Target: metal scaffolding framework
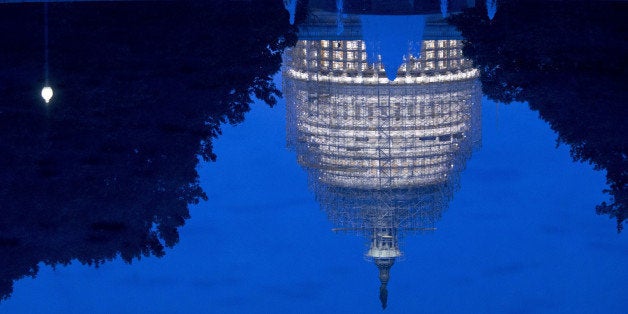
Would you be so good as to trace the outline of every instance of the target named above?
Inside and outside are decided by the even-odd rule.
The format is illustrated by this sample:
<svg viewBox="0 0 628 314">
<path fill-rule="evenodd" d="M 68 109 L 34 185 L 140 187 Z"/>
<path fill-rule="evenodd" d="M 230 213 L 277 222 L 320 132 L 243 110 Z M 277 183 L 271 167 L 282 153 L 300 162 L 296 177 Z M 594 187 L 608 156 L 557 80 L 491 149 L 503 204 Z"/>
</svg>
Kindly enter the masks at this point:
<svg viewBox="0 0 628 314">
<path fill-rule="evenodd" d="M 458 178 L 473 150 L 479 146 L 481 141 L 480 93 L 477 70 L 462 56 L 460 40 L 427 40 L 422 42 L 420 56 L 409 56 L 399 69 L 395 81 L 388 81 L 381 62 L 367 63 L 363 42 L 358 40 L 335 41 L 319 40 L 302 40 L 287 54 L 284 70 L 284 91 L 287 102 L 287 144 L 297 152 L 298 161 L 308 172 L 309 183 L 323 209 L 339 230 L 358 233 L 374 239 L 378 233 L 394 233 L 396 238 L 406 232 L 432 230 L 451 199 L 458 184 Z"/>
<path fill-rule="evenodd" d="M 429 15 L 418 19 L 425 22 L 422 37 L 415 41 L 411 30 L 407 35 L 407 49 L 398 43 L 385 47 L 377 40 L 389 35 L 390 28 L 364 27 L 372 18 L 349 15 L 342 31 L 332 32 L 332 15 L 317 11 L 300 29 L 300 38 L 295 47 L 284 54 L 283 85 L 287 111 L 287 145 L 296 152 L 299 164 L 307 171 L 309 184 L 321 206 L 335 226 L 333 230 L 358 234 L 369 239 L 365 258 L 374 261 L 379 270 L 380 300 L 385 308 L 391 266 L 403 255 L 399 242 L 407 233 L 432 231 L 459 185 L 459 176 L 472 152 L 481 145 L 481 93 L 478 70 L 462 54 L 462 41 L 457 31 L 438 16 Z M 404 56 L 400 66 L 382 63 L 383 48 L 392 48 L 386 51 L 386 60 L 396 60 L 396 53 Z"/>
</svg>

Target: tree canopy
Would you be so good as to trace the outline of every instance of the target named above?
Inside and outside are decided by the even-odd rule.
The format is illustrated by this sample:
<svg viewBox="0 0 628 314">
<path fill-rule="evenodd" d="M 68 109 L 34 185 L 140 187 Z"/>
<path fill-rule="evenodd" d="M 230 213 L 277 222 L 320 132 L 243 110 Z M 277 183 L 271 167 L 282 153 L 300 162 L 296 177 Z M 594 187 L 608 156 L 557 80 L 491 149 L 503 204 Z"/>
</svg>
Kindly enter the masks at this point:
<svg viewBox="0 0 628 314">
<path fill-rule="evenodd" d="M 40 262 L 49 265 L 65 265 L 76 259 L 83 264 L 97 265 L 121 256 L 127 263 L 148 255 L 163 256 L 165 247 L 173 247 L 178 241 L 178 230 L 190 216 L 188 206 L 207 198 L 200 186 L 196 169 L 199 159 L 213 160 L 212 139 L 220 135 L 220 124 L 241 122 L 252 101 L 252 95 L 272 106 L 280 94 L 271 78 L 280 68 L 282 50 L 296 42 L 296 29 L 289 24 L 289 17 L 280 0 L 263 2 L 208 1 L 204 3 L 173 2 L 73 3 L 49 4 L 49 80 L 55 94 L 50 104 L 45 105 L 39 94 L 44 82 L 44 4 L 5 4 L 0 11 L 0 39 L 5 45 L 0 57 L 0 163 L 0 300 L 10 296 L 14 281 L 24 276 L 35 276 Z"/>
<path fill-rule="evenodd" d="M 491 99 L 506 103 L 514 101 L 527 102 L 532 110 L 536 110 L 558 135 L 558 143 L 569 144 L 573 160 L 592 163 L 597 170 L 606 170 L 608 190 L 611 200 L 597 205 L 596 212 L 616 219 L 618 233 L 622 230 L 624 221 L 628 216 L 627 130 L 628 70 L 628 40 L 627 36 L 628 26 L 624 21 L 628 11 L 628 3 L 624 2 L 499 1 L 497 14 L 490 20 L 482 4 L 449 19 L 461 32 L 464 39 L 464 54 L 471 59 L 480 70 L 483 92 Z"/>
</svg>

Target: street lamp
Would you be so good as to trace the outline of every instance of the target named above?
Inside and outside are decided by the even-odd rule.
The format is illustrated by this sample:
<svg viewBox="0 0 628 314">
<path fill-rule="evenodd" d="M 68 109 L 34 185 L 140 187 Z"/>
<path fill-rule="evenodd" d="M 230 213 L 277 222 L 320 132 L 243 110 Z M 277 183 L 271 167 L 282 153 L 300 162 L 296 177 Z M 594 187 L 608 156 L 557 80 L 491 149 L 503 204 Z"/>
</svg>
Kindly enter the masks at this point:
<svg viewBox="0 0 628 314">
<path fill-rule="evenodd" d="M 42 98 L 44 99 L 46 104 L 48 104 L 53 95 L 53 91 L 51 87 L 50 86 L 46 86 L 42 89 L 41 94 Z"/>
<path fill-rule="evenodd" d="M 53 91 L 49 84 L 49 61 L 48 54 L 49 56 L 48 47 L 49 42 L 48 29 L 48 4 L 46 1 L 44 4 L 44 29 L 45 51 L 45 84 L 41 92 L 41 95 L 47 105 L 53 96 Z"/>
</svg>

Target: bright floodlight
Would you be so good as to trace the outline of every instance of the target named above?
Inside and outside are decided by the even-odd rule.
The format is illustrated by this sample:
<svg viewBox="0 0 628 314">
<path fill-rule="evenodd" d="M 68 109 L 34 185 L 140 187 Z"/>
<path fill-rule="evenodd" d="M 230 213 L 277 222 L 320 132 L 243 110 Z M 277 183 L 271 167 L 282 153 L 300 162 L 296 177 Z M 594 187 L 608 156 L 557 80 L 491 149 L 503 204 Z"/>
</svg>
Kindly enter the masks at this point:
<svg viewBox="0 0 628 314">
<path fill-rule="evenodd" d="M 53 91 L 51 87 L 47 86 L 46 86 L 42 89 L 41 94 L 42 98 L 44 99 L 46 103 L 49 103 L 50 100 L 53 96 Z"/>
</svg>

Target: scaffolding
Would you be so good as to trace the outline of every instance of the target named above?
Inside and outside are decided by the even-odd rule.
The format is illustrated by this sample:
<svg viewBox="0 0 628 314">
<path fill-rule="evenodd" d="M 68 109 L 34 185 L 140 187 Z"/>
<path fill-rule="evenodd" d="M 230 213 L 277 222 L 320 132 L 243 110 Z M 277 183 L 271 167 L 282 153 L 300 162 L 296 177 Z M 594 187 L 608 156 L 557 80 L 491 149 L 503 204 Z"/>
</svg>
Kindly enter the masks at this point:
<svg viewBox="0 0 628 314">
<path fill-rule="evenodd" d="M 405 63 L 401 65 L 394 82 L 387 79 L 381 62 L 367 63 L 364 41 L 356 40 L 301 40 L 292 50 L 287 52 L 283 70 L 284 88 L 287 104 L 287 146 L 296 151 L 298 162 L 308 173 L 309 184 L 322 208 L 339 231 L 358 233 L 372 238 L 378 229 L 395 229 L 395 235 L 400 236 L 407 232 L 433 230 L 436 222 L 448 205 L 458 185 L 459 175 L 473 150 L 480 146 L 481 138 L 480 93 L 477 70 L 462 56 L 460 40 L 426 40 L 422 42 L 420 56 L 408 55 Z"/>
<path fill-rule="evenodd" d="M 428 16 L 423 39 L 416 41 L 409 39 L 407 52 L 395 75 L 387 75 L 382 58 L 377 46 L 368 47 L 359 33 L 347 32 L 330 36 L 329 23 L 321 19 L 306 24 L 305 36 L 284 54 L 283 85 L 287 111 L 287 146 L 296 152 L 298 163 L 308 172 L 308 184 L 320 205 L 334 225 L 333 231 L 358 234 L 369 239 L 365 258 L 374 261 L 379 270 L 380 299 L 385 307 L 390 269 L 396 260 L 403 257 L 400 241 L 408 233 L 432 231 L 459 186 L 459 177 L 472 153 L 481 146 L 481 93 L 478 70 L 462 55 L 462 43 L 456 31 L 440 18 Z M 353 31 L 358 31 L 361 21 L 353 17 L 346 26 Z"/>
</svg>

